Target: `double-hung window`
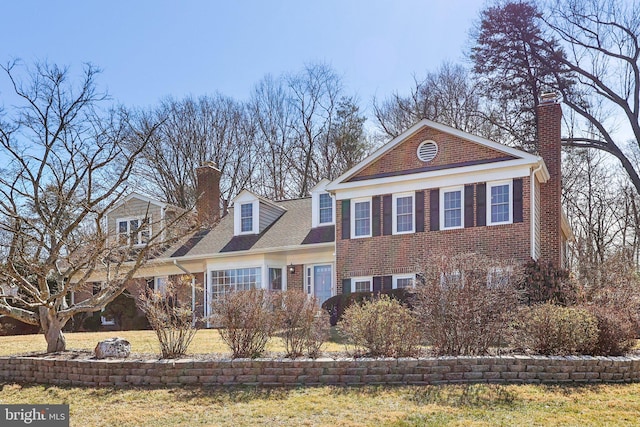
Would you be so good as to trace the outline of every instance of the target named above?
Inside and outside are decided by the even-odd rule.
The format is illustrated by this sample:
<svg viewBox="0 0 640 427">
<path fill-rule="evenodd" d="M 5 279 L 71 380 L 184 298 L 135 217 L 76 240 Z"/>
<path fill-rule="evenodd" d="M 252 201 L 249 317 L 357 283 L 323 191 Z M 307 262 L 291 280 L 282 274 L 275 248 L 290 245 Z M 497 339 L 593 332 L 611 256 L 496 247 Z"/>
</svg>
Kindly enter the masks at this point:
<svg viewBox="0 0 640 427">
<path fill-rule="evenodd" d="M 393 278 L 392 285 L 393 289 L 407 288 L 411 288 L 415 286 L 415 274 L 409 275 L 394 275 Z"/>
<path fill-rule="evenodd" d="M 328 193 L 320 193 L 319 196 L 319 224 L 329 224 L 333 223 L 333 201 L 331 197 Z"/>
<path fill-rule="evenodd" d="M 372 233 L 371 228 L 371 199 L 354 200 L 352 203 L 353 208 L 352 223 L 353 237 L 370 237 Z"/>
<path fill-rule="evenodd" d="M 394 234 L 413 233 L 414 231 L 414 198 L 413 194 L 399 194 L 393 196 L 393 230 Z"/>
<path fill-rule="evenodd" d="M 512 223 L 512 211 L 511 207 L 512 193 L 512 189 L 511 182 L 502 182 L 498 183 L 488 183 L 487 199 L 489 225 L 504 224 Z"/>
<path fill-rule="evenodd" d="M 352 292 L 373 292 L 373 281 L 372 277 L 360 277 L 358 278 L 352 278 L 351 283 L 352 281 Z"/>
<path fill-rule="evenodd" d="M 117 224 L 118 240 L 121 245 L 142 245 L 148 243 L 151 235 L 150 224 L 150 219 L 130 218 L 126 218 L 124 219 L 118 219 Z"/>
<path fill-rule="evenodd" d="M 245 203 L 240 205 L 241 211 L 241 216 L 240 220 L 241 224 L 241 233 L 248 233 L 253 231 L 253 203 Z"/>
<path fill-rule="evenodd" d="M 441 229 L 448 229 L 463 228 L 463 223 L 462 221 L 464 216 L 463 209 L 464 206 L 463 201 L 463 187 L 453 188 L 441 190 Z"/>
</svg>

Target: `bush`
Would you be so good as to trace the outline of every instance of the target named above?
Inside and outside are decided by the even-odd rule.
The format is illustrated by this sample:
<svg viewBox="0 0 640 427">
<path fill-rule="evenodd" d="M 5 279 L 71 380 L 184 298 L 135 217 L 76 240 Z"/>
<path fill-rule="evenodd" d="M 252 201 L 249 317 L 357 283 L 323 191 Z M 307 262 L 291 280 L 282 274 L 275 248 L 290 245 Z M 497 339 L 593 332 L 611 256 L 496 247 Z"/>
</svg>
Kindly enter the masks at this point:
<svg viewBox="0 0 640 427">
<path fill-rule="evenodd" d="M 295 358 L 306 354 L 311 357 L 315 357 L 319 354 L 321 346 L 329 338 L 329 315 L 320 308 L 315 298 L 308 298 L 306 294 L 297 290 L 288 290 L 274 295 L 278 327 L 281 331 L 285 346 L 286 357 Z"/>
<path fill-rule="evenodd" d="M 418 322 L 409 309 L 396 300 L 391 298 L 387 295 L 382 295 L 378 298 L 367 300 L 360 304 L 353 304 L 346 309 L 343 319 L 338 324 L 339 330 L 353 343 L 356 348 L 354 355 L 358 355 L 362 348 L 366 349 L 366 355 L 376 357 L 405 357 L 417 355 L 421 338 Z"/>
<path fill-rule="evenodd" d="M 517 295 L 515 284 L 519 278 L 517 269 L 508 264 L 492 262 L 484 257 L 473 254 L 465 254 L 452 257 L 444 256 L 432 259 L 425 270 L 423 284 L 417 287 L 414 302 L 414 310 L 421 321 L 427 343 L 431 344 L 435 353 L 439 355 L 475 355 L 487 353 L 490 346 L 500 345 L 507 333 L 509 322 L 517 305 Z"/>
<path fill-rule="evenodd" d="M 598 340 L 598 322 L 595 316 L 591 315 L 587 310 L 575 307 L 565 307 L 549 303 L 545 303 L 534 306 L 523 308 L 519 314 L 518 319 L 514 324 L 515 332 L 514 336 L 516 344 L 540 354 L 547 355 L 592 354 Z"/>
<path fill-rule="evenodd" d="M 571 279 L 568 270 L 557 268 L 552 263 L 545 264 L 532 260 L 525 264 L 522 279 L 518 286 L 520 293 L 522 303 L 529 305 L 534 305 L 547 302 L 565 306 L 575 304 L 578 300 L 579 293 L 577 284 Z"/>
<path fill-rule="evenodd" d="M 227 292 L 212 304 L 213 320 L 220 328 L 220 334 L 223 340 L 231 350 L 233 358 L 252 358 L 259 357 L 264 352 L 267 341 L 274 331 L 277 324 L 277 319 L 273 309 L 273 302 L 272 295 L 267 291 L 255 289 L 244 291 Z"/>
<path fill-rule="evenodd" d="M 378 292 L 359 292 L 338 294 L 328 299 L 322 304 L 322 308 L 329 313 L 331 326 L 335 326 L 343 317 L 346 309 L 353 304 L 361 304 L 362 302 L 376 298 L 381 295 L 387 295 L 391 298 L 397 300 L 410 308 L 413 294 L 410 290 L 402 288 L 402 289 L 385 290 Z"/>
<path fill-rule="evenodd" d="M 635 345 L 636 331 L 636 325 L 632 318 L 624 313 L 609 307 L 602 307 L 593 305 L 586 308 L 597 320 L 598 333 L 597 340 L 594 346 L 592 354 L 603 356 L 619 356 L 623 355 L 632 349 Z"/>
<path fill-rule="evenodd" d="M 186 354 L 187 350 L 197 331 L 197 321 L 189 304 L 181 304 L 179 298 L 180 291 L 188 284 L 177 279 L 169 279 L 166 284 L 164 293 L 147 289 L 138 297 L 138 307 L 146 314 L 147 318 L 159 341 L 163 358 L 176 358 Z"/>
<path fill-rule="evenodd" d="M 36 334 L 40 332 L 40 326 L 28 324 L 15 319 L 8 316 L 0 316 L 0 336 L 9 335 L 21 335 Z"/>
<path fill-rule="evenodd" d="M 101 315 L 110 320 L 114 320 L 116 327 L 120 330 L 130 329 L 138 316 L 137 306 L 135 298 L 126 290 L 119 295 L 110 303 L 106 306 Z"/>
</svg>

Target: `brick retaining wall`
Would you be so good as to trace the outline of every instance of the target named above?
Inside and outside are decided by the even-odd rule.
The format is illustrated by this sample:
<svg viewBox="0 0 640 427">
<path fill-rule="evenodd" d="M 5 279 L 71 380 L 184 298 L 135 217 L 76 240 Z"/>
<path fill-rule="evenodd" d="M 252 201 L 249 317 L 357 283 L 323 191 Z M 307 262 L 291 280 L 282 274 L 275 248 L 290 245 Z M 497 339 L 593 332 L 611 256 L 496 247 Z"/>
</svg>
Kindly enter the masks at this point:
<svg viewBox="0 0 640 427">
<path fill-rule="evenodd" d="M 523 356 L 481 357 L 451 357 L 429 358 L 335 360 L 331 359 L 301 360 L 243 359 L 210 361 L 181 359 L 177 360 L 57 360 L 42 357 L 0 357 L 0 381 L 80 386 L 125 386 L 134 385 L 169 386 L 190 385 L 213 386 L 247 385 L 254 386 L 347 385 L 383 384 L 392 385 L 415 385 L 482 382 L 509 383 L 575 383 L 598 382 L 631 382 L 640 380 L 640 357 L 563 357 Z"/>
</svg>

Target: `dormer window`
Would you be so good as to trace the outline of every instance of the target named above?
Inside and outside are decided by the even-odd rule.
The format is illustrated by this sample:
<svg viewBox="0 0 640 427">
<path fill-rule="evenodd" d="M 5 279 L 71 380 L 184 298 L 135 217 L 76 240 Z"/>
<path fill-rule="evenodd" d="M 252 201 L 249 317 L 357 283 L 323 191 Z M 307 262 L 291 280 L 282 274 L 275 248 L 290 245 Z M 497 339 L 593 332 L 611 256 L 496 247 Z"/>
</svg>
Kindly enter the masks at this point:
<svg viewBox="0 0 640 427">
<path fill-rule="evenodd" d="M 331 197 L 328 193 L 320 193 L 319 196 L 319 225 L 329 224 L 333 224 L 333 201 Z"/>
<path fill-rule="evenodd" d="M 117 231 L 119 244 L 124 245 L 133 245 L 131 246 L 142 245 L 148 243 L 151 235 L 151 229 L 150 220 L 147 218 L 122 218 L 117 220 Z"/>
<path fill-rule="evenodd" d="M 241 216 L 240 221 L 241 219 L 241 233 L 249 233 L 253 231 L 253 203 L 245 203 L 240 205 Z"/>
</svg>

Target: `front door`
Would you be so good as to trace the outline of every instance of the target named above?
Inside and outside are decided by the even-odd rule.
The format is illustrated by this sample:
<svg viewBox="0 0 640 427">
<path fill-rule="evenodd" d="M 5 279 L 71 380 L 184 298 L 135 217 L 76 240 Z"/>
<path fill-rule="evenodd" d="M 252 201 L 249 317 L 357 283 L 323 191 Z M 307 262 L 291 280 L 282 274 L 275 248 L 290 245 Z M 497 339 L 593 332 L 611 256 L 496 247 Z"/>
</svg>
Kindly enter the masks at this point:
<svg viewBox="0 0 640 427">
<path fill-rule="evenodd" d="M 319 265 L 313 266 L 313 281 L 314 295 L 318 300 L 320 304 L 327 300 L 327 299 L 331 297 L 332 285 L 332 264 L 326 265 Z"/>
</svg>

